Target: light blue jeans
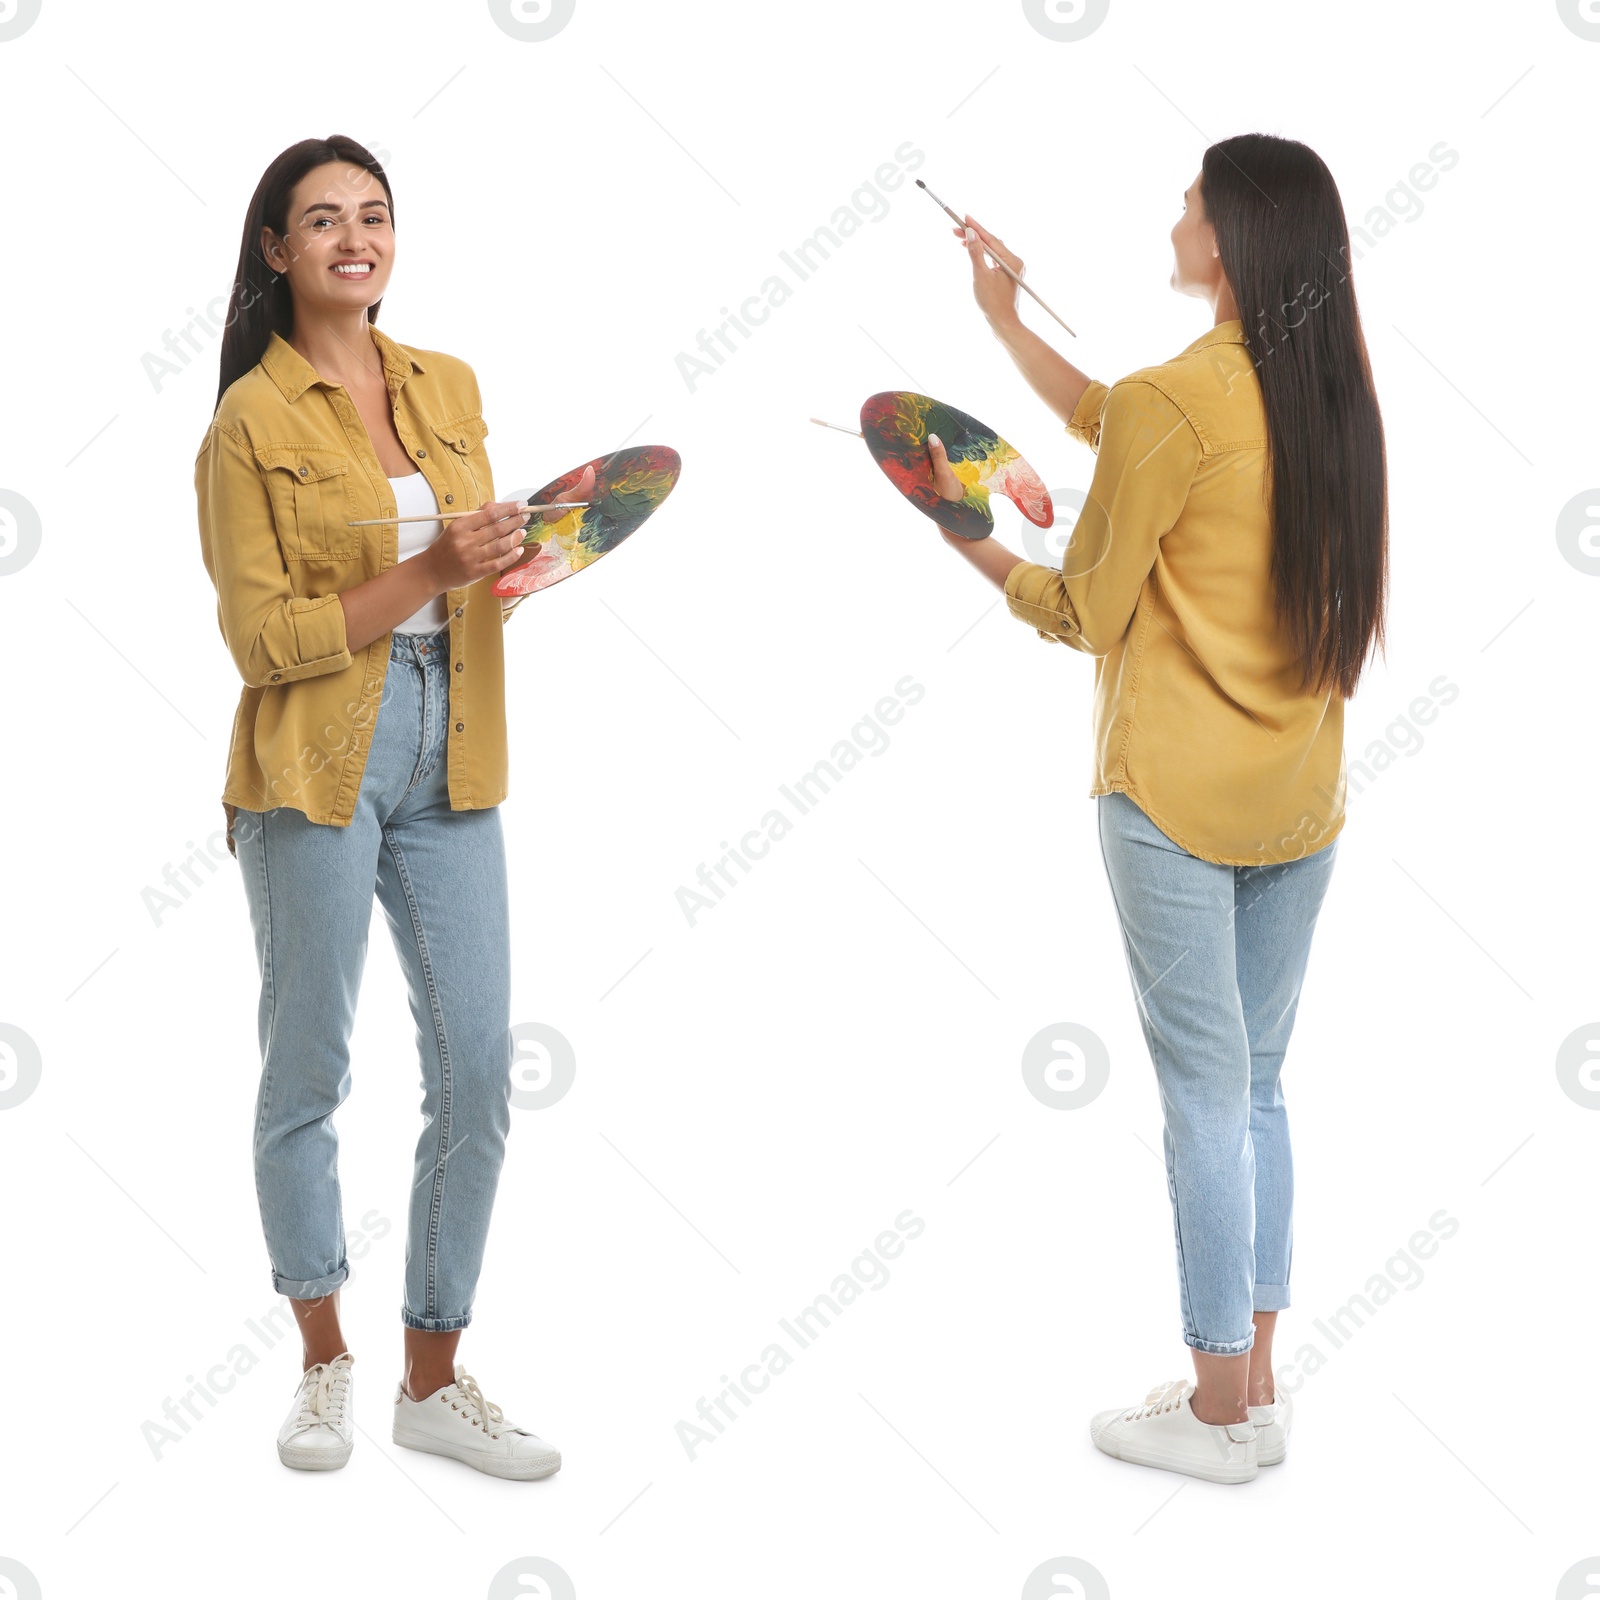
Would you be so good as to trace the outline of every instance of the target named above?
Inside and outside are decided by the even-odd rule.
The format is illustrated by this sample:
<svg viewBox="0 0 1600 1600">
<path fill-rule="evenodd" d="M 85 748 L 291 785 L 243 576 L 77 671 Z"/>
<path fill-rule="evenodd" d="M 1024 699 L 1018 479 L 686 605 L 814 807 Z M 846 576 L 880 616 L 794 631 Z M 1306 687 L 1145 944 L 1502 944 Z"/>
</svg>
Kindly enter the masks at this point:
<svg viewBox="0 0 1600 1600">
<path fill-rule="evenodd" d="M 1316 921 L 1332 870 L 1338 840 L 1296 861 L 1258 867 L 1221 866 L 1190 855 L 1163 833 L 1127 795 L 1116 793 L 1098 797 L 1100 843 L 1163 1110 L 1165 1160 L 1174 1221 L 1182 1324 L 1187 1345 L 1220 1356 L 1247 1352 L 1254 1343 L 1253 1311 L 1277 1311 L 1289 1306 L 1293 1189 L 1289 1130 L 1280 1079 Z"/>
<path fill-rule="evenodd" d="M 370 752 L 350 825 L 317 824 L 292 807 L 236 812 L 234 831 L 262 980 L 258 1020 L 262 1065 L 253 1144 L 257 1193 L 275 1289 L 292 1299 L 315 1299 L 340 1286 L 348 1275 L 333 1115 L 350 1091 L 349 1046 L 376 890 L 406 977 L 420 1063 L 424 1126 L 416 1149 L 410 1196 L 402 1320 L 409 1327 L 443 1332 L 468 1326 L 508 1132 L 511 1060 L 508 888 L 499 808 L 451 811 L 447 786 L 446 738 L 451 667 L 448 629 L 432 635 L 394 634 Z"/>
</svg>

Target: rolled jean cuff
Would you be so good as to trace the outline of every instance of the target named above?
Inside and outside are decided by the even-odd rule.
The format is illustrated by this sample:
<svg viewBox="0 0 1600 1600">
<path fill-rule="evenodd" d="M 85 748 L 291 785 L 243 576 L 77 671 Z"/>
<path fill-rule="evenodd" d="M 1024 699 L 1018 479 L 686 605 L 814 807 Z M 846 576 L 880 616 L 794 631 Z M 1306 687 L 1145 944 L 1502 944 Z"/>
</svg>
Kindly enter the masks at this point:
<svg viewBox="0 0 1600 1600">
<path fill-rule="evenodd" d="M 1289 1286 L 1285 1284 L 1263 1284 L 1258 1282 L 1254 1287 L 1253 1296 L 1253 1309 L 1258 1312 L 1276 1312 L 1288 1308 L 1290 1304 Z"/>
<path fill-rule="evenodd" d="M 334 1291 L 346 1281 L 349 1275 L 347 1264 L 343 1264 L 334 1271 L 321 1277 L 309 1280 L 290 1280 L 273 1271 L 273 1283 L 277 1292 L 291 1299 L 300 1300 L 318 1299 Z"/>
<path fill-rule="evenodd" d="M 401 1311 L 402 1321 L 405 1326 L 423 1331 L 438 1332 L 456 1331 L 466 1328 L 470 1322 L 470 1313 L 449 1317 L 424 1317 L 403 1306 Z"/>
<path fill-rule="evenodd" d="M 1184 1338 L 1185 1344 L 1204 1353 L 1225 1356 L 1233 1356 L 1246 1353 L 1254 1346 L 1255 1332 L 1253 1326 L 1249 1335 L 1241 1340 L 1229 1342 L 1215 1342 L 1202 1340 L 1185 1332 Z"/>
</svg>

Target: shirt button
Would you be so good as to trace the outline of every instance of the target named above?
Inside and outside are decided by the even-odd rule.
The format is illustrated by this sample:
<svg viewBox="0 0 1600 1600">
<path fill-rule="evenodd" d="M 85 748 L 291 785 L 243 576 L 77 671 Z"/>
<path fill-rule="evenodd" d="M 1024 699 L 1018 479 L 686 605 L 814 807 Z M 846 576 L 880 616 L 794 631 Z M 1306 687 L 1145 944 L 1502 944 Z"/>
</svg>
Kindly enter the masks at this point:
<svg viewBox="0 0 1600 1600">
<path fill-rule="evenodd" d="M 458 448 L 464 451 L 467 447 L 467 443 L 464 437 L 457 441 Z"/>
<path fill-rule="evenodd" d="M 416 452 L 417 458 L 425 458 L 427 452 L 423 449 L 419 448 Z"/>
<path fill-rule="evenodd" d="M 453 504 L 453 494 L 447 494 L 445 497 L 446 504 Z"/>
<path fill-rule="evenodd" d="M 458 606 L 455 610 L 454 615 L 460 617 L 463 613 L 463 607 Z"/>
<path fill-rule="evenodd" d="M 464 723 L 458 721 L 455 725 L 455 731 L 464 731 Z"/>
<path fill-rule="evenodd" d="M 308 468 L 303 465 L 298 468 L 298 472 L 300 476 L 304 477 L 308 476 Z"/>
<path fill-rule="evenodd" d="M 465 664 L 459 661 L 454 664 L 454 670 L 457 672 L 461 672 Z"/>
<path fill-rule="evenodd" d="M 271 676 L 271 681 L 275 682 L 280 680 L 282 674 L 278 673 L 273 673 Z"/>
</svg>

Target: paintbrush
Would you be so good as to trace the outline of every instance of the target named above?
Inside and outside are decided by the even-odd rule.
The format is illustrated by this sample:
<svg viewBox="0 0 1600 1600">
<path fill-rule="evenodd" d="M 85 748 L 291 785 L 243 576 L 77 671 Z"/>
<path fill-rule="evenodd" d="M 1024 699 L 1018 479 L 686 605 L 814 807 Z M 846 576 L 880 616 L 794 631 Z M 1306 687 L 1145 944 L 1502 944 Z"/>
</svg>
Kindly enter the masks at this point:
<svg viewBox="0 0 1600 1600">
<path fill-rule="evenodd" d="M 861 431 L 847 428 L 842 425 L 830 423 L 812 416 L 809 420 L 816 425 L 841 431 L 852 434 L 857 437 L 864 437 Z"/>
<path fill-rule="evenodd" d="M 1053 309 L 1004 261 L 985 247 L 991 259 L 1008 274 L 1017 285 L 1034 299 L 1038 304 L 1072 336 L 1076 337 L 1075 333 Z M 970 225 L 939 198 L 920 178 L 915 183 L 965 232 Z M 978 235 L 981 242 L 982 236 Z"/>
<path fill-rule="evenodd" d="M 446 521 L 474 513 L 469 511 L 429 514 L 360 520 L 347 522 L 346 526 L 355 527 L 431 521 Z M 533 511 L 587 507 L 591 502 L 551 502 L 539 504 L 524 503 L 522 508 Z"/>
</svg>

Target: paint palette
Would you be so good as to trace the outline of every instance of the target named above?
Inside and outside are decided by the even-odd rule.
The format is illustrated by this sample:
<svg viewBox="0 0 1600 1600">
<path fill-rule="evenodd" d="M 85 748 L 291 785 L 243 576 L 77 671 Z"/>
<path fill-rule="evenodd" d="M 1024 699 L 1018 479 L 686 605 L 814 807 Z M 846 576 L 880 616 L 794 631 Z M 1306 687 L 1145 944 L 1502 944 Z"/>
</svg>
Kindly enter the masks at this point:
<svg viewBox="0 0 1600 1600">
<path fill-rule="evenodd" d="M 525 595 L 541 591 L 585 569 L 632 535 L 665 500 L 678 481 L 682 463 L 676 451 L 663 445 L 624 448 L 576 467 L 524 498 L 539 501 L 563 499 L 574 489 L 588 466 L 594 467 L 595 479 L 588 506 L 567 511 L 558 521 L 530 520 L 523 543 L 538 546 L 537 555 L 502 573 L 490 587 L 499 596 Z"/>
<path fill-rule="evenodd" d="M 948 532 L 970 540 L 981 540 L 993 532 L 992 494 L 1005 494 L 1028 521 L 1043 529 L 1052 526 L 1055 512 L 1046 486 L 1026 460 L 995 431 L 963 411 L 925 395 L 906 391 L 885 391 L 870 396 L 862 405 L 859 424 L 869 451 L 891 482 L 910 503 Z M 929 433 L 939 436 L 953 471 L 967 492 L 961 500 L 945 500 L 934 486 L 926 445 Z"/>
</svg>

